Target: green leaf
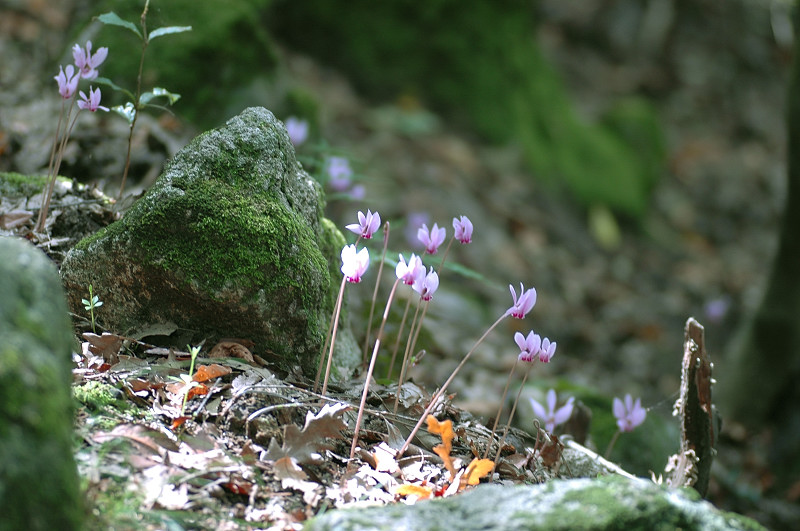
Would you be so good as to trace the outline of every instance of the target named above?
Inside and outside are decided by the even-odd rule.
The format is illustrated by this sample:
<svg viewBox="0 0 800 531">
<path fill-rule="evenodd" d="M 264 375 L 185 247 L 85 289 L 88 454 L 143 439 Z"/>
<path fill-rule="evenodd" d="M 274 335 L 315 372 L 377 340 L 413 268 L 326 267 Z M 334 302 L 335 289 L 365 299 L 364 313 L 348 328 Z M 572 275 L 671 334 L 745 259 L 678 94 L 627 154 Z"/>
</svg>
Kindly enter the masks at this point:
<svg viewBox="0 0 800 531">
<path fill-rule="evenodd" d="M 128 123 L 128 124 L 132 124 L 135 116 L 136 111 L 132 102 L 128 102 L 123 106 L 119 105 L 111 108 L 111 112 L 112 111 L 118 114 L 124 118 Z"/>
<path fill-rule="evenodd" d="M 170 34 L 180 33 L 193 30 L 191 26 L 172 26 L 166 27 L 158 28 L 149 33 L 148 39 L 151 40 L 158 37 L 165 35 Z"/>
<path fill-rule="evenodd" d="M 93 84 L 94 83 L 110 87 L 111 88 L 116 91 L 122 92 L 131 99 L 135 98 L 132 93 L 126 89 L 117 85 L 109 79 L 104 77 L 98 77 L 93 80 Z"/>
<path fill-rule="evenodd" d="M 132 23 L 124 20 L 119 17 L 116 13 L 112 12 L 108 12 L 100 15 L 96 18 L 103 23 L 109 25 L 113 25 L 123 27 L 130 30 L 134 33 L 141 39 L 143 38 L 141 33 L 139 29 Z"/>
<path fill-rule="evenodd" d="M 141 94 L 139 101 L 140 105 L 146 105 L 155 98 L 159 97 L 163 97 L 167 98 L 170 104 L 173 104 L 181 97 L 180 94 L 171 93 L 165 89 L 158 87 L 156 87 L 151 91 Z"/>
</svg>

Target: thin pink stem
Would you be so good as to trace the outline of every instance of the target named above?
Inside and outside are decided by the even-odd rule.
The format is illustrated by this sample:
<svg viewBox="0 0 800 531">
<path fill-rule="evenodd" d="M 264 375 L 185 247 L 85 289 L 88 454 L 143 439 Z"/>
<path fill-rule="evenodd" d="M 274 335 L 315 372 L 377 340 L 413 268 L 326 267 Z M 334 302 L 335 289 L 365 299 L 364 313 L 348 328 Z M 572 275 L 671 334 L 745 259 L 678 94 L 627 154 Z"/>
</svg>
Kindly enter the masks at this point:
<svg viewBox="0 0 800 531">
<path fill-rule="evenodd" d="M 454 370 L 453 372 L 440 389 L 436 392 L 415 426 L 406 440 L 398 453 L 398 457 L 403 455 L 423 423 L 447 388 L 453 380 L 458 372 L 464 365 L 471 355 L 484 340 L 493 329 L 497 327 L 502 320 L 509 314 L 506 312 L 495 321 L 478 340 L 472 348 L 464 357 Z"/>
<path fill-rule="evenodd" d="M 408 312 L 409 310 L 412 299 L 412 297 L 409 297 L 404 311 L 393 348 L 392 355 L 388 371 L 387 372 L 386 379 L 391 378 L 391 376 L 396 359 L 396 355 L 398 350 L 400 341 L 404 330 Z"/>
<path fill-rule="evenodd" d="M 500 406 L 497 413 L 483 457 L 483 459 L 486 459 L 491 445 L 494 440 L 494 436 L 501 416 L 505 400 L 510 384 L 511 379 L 513 375 L 519 359 L 517 357 L 507 379 L 500 402 Z"/>
<path fill-rule="evenodd" d="M 364 387 L 358 412 L 350 454 L 350 459 L 353 458 L 357 444 L 358 436 L 361 425 L 365 405 L 368 394 L 369 387 L 380 346 L 381 341 L 391 305 L 397 287 L 400 281 L 399 277 L 394 283 L 385 308 L 381 324 L 375 343 L 366 376 Z"/>
<path fill-rule="evenodd" d="M 399 397 L 401 393 L 401 389 L 404 382 L 408 364 L 408 360 L 410 353 L 410 340 L 407 345 L 401 365 L 401 369 L 398 381 L 397 391 L 393 411 L 396 415 L 399 403 Z M 418 331 L 419 322 L 417 319 L 420 307 L 420 303 L 418 302 L 414 317 L 412 320 L 412 324 L 409 333 L 409 340 L 413 334 L 414 336 L 415 327 Z"/>
<path fill-rule="evenodd" d="M 362 360 L 362 365 L 366 362 L 366 358 L 368 350 L 368 346 L 370 339 L 374 309 L 381 278 L 387 250 L 390 225 L 388 221 L 386 221 L 383 228 L 384 238 L 384 243 L 382 255 L 374 288 L 371 304 L 366 335 Z"/>
<path fill-rule="evenodd" d="M 320 354 L 320 359 L 314 385 L 314 392 L 317 392 L 319 380 L 326 357 L 326 353 L 330 344 L 335 323 L 338 322 L 340 310 L 343 298 L 343 294 L 346 282 L 346 277 L 343 276 L 336 302 L 329 326 L 325 342 L 322 350 Z M 323 395 L 325 394 L 323 390 Z"/>
<path fill-rule="evenodd" d="M 503 436 L 499 443 L 497 452 L 494 461 L 494 468 L 496 468 L 498 460 L 512 422 L 521 393 L 530 372 L 531 366 L 529 366 L 525 373 L 514 403 L 511 410 Z"/>
</svg>

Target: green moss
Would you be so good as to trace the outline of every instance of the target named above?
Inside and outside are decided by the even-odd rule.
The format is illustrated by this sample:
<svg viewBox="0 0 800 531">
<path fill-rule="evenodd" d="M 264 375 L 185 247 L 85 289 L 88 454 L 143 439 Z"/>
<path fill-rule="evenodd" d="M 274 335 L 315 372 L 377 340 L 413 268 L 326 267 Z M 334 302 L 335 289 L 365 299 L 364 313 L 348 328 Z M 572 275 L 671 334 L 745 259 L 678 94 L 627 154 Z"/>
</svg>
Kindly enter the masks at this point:
<svg viewBox="0 0 800 531">
<path fill-rule="evenodd" d="M 118 391 L 115 387 L 108 384 L 96 381 L 91 381 L 82 385 L 73 387 L 74 397 L 82 404 L 92 409 L 102 409 L 113 404 L 117 404 L 117 400 L 116 396 Z"/>
<path fill-rule="evenodd" d="M 49 181 L 47 176 L 41 175 L 25 175 L 13 172 L 0 172 L 0 195 L 7 197 L 29 197 L 42 192 Z M 70 180 L 60 176 L 62 180 L 68 181 Z"/>
</svg>

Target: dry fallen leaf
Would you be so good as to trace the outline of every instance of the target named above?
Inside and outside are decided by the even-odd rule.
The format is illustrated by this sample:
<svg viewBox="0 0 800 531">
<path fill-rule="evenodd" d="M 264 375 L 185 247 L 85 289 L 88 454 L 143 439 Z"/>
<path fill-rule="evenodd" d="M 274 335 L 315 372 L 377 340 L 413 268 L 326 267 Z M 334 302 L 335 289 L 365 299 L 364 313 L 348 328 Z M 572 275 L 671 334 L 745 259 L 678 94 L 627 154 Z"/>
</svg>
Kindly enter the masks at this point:
<svg viewBox="0 0 800 531">
<path fill-rule="evenodd" d="M 209 358 L 229 358 L 231 357 L 243 359 L 248 362 L 253 363 L 254 359 L 252 354 L 249 349 L 240 343 L 232 341 L 220 341 L 210 351 L 207 356 Z"/>
<path fill-rule="evenodd" d="M 193 377 L 193 381 L 201 383 L 222 376 L 226 375 L 231 373 L 232 369 L 218 364 L 213 364 L 211 365 L 201 365 L 197 367 Z"/>
<path fill-rule="evenodd" d="M 440 435 L 442 439 L 442 444 L 433 448 L 433 450 L 443 461 L 446 468 L 450 474 L 450 481 L 452 481 L 456 474 L 456 471 L 450 454 L 452 450 L 452 441 L 455 436 L 452 427 L 452 420 L 447 420 L 440 422 L 430 414 L 426 419 L 428 426 L 428 431 L 433 434 Z"/>
<path fill-rule="evenodd" d="M 272 439 L 264 459 L 276 461 L 284 457 L 291 457 L 302 463 L 316 463 L 321 461 L 320 452 L 329 447 L 323 440 L 327 438 L 342 438 L 341 431 L 347 427 L 341 417 L 345 410 L 350 408 L 347 404 L 338 403 L 334 404 L 327 404 L 314 416 L 310 411 L 307 415 L 305 425 L 301 431 L 295 424 L 284 425 L 283 445 L 279 446 L 274 438 Z"/>
<path fill-rule="evenodd" d="M 122 346 L 124 338 L 115 334 L 105 332 L 101 335 L 86 332 L 81 336 L 89 342 L 89 351 L 94 354 L 101 357 L 107 362 L 113 364 L 117 363 L 119 359 L 118 357 L 119 351 Z"/>
<path fill-rule="evenodd" d="M 393 494 L 403 496 L 417 496 L 418 499 L 428 499 L 432 497 L 433 493 L 433 488 L 430 486 L 407 484 L 397 486 L 393 491 Z"/>
<path fill-rule="evenodd" d="M 479 484 L 480 480 L 492 471 L 494 467 L 494 461 L 487 459 L 479 459 L 475 458 L 467 467 L 462 483 L 466 483 L 466 485 L 475 485 Z"/>
</svg>

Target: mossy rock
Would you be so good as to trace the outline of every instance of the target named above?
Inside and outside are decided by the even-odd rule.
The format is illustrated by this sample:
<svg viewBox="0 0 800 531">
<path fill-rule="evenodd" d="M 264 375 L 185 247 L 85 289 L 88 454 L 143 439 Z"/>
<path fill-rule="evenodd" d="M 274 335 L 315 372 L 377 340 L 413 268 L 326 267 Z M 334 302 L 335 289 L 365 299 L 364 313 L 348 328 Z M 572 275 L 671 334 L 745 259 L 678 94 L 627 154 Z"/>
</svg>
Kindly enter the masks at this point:
<svg viewBox="0 0 800 531">
<path fill-rule="evenodd" d="M 610 530 L 614 529 L 660 531 L 675 530 L 764 530 L 762 526 L 752 520 L 734 513 L 720 511 L 690 489 L 672 489 L 658 486 L 646 480 L 631 480 L 618 476 L 610 476 L 597 479 L 556 480 L 539 485 L 502 486 L 496 485 L 481 485 L 471 491 L 451 497 L 419 502 L 412 506 L 398 504 L 381 507 L 335 510 L 313 519 L 304 527 L 308 531 L 394 530 L 398 529 L 435 530 L 457 528 L 464 531 L 492 529 L 559 530 Z"/>
<path fill-rule="evenodd" d="M 135 335 L 151 327 L 174 324 L 193 342 L 231 337 L 255 341 L 255 353 L 271 359 L 287 370 L 299 365 L 308 374 L 314 374 L 339 282 L 331 282 L 339 257 L 343 235 L 321 216 L 324 200 L 320 187 L 298 164 L 284 126 L 265 108 L 248 108 L 223 127 L 201 134 L 175 156 L 146 195 L 134 204 L 124 218 L 79 243 L 65 258 L 61 271 L 72 312 L 85 313 L 80 298 L 85 298 L 90 283 L 104 304 L 97 317 L 102 326 L 120 333 Z M 345 364 L 357 356 L 341 352 L 336 363 Z M 343 334 L 350 332 L 345 323 Z"/>
<path fill-rule="evenodd" d="M 592 123 L 579 116 L 554 68 L 546 61 L 534 39 L 536 27 L 533 4 L 520 0 L 471 3 L 467 9 L 457 0 L 373 2 L 368 0 L 310 0 L 303 2 L 274 2 L 267 18 L 270 28 L 282 41 L 344 71 L 361 92 L 378 101 L 395 100 L 403 95 L 417 98 L 448 117 L 452 124 L 471 127 L 490 141 L 519 143 L 536 178 L 568 189 L 585 205 L 600 204 L 635 218 L 645 213 L 652 188 L 662 173 L 665 157 L 665 143 L 655 110 L 645 101 L 621 102 L 603 119 Z"/>
<path fill-rule="evenodd" d="M 0 515 L 0 529 L 63 530 L 80 529 L 83 516 L 83 502 L 72 452 L 73 431 L 72 426 L 73 412 L 71 390 L 71 354 L 74 343 L 71 326 L 63 293 L 55 266 L 43 253 L 23 239 L 0 237 L 0 376 Z"/>
</svg>

